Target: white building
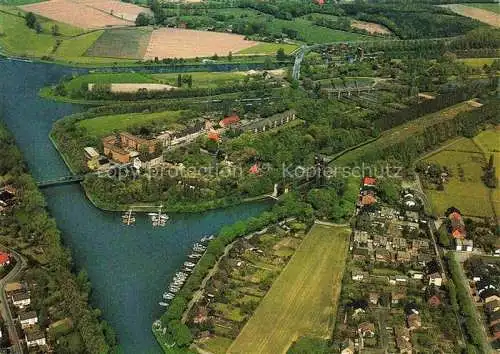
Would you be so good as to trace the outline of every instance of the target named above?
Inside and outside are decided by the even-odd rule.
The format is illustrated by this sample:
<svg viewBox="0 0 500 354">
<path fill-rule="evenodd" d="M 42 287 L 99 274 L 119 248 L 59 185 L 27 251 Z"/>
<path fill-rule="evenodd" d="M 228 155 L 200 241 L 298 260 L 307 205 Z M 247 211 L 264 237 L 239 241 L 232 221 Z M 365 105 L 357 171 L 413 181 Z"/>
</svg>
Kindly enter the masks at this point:
<svg viewBox="0 0 500 354">
<path fill-rule="evenodd" d="M 40 331 L 32 331 L 26 333 L 25 336 L 27 346 L 30 347 L 42 346 L 46 345 L 46 339 L 44 333 Z"/>
<path fill-rule="evenodd" d="M 429 277 L 429 285 L 434 285 L 438 287 L 441 287 L 442 283 L 442 279 L 443 280 L 440 274 L 436 272 L 437 273 L 430 274 Z"/>
<path fill-rule="evenodd" d="M 27 311 L 29 312 L 20 313 L 19 316 L 19 321 L 23 329 L 34 325 L 38 323 L 38 319 L 37 315 L 35 311 Z"/>
<path fill-rule="evenodd" d="M 456 239 L 456 251 L 472 252 L 473 250 L 473 241 L 469 239 Z"/>
<path fill-rule="evenodd" d="M 11 298 L 13 305 L 19 308 L 23 308 L 30 305 L 31 303 L 30 295 L 27 293 L 14 293 Z"/>
</svg>

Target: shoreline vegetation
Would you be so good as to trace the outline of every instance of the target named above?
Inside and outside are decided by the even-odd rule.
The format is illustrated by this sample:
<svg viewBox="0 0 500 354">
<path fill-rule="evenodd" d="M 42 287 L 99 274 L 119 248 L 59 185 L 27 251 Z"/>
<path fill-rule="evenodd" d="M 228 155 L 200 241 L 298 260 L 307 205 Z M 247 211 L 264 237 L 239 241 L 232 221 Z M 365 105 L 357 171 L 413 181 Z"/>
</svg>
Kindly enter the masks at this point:
<svg viewBox="0 0 500 354">
<path fill-rule="evenodd" d="M 5 231 L 2 243 L 6 243 L 30 259 L 30 265 L 26 274 L 44 288 L 44 299 L 51 299 L 40 303 L 38 311 L 46 311 L 51 306 L 58 309 L 62 315 L 61 320 L 66 316 L 72 320 L 75 330 L 60 334 L 56 339 L 50 338 L 58 350 L 62 351 L 75 350 L 74 346 L 92 353 L 108 353 L 116 350 L 116 338 L 113 330 L 110 325 L 100 319 L 100 311 L 91 307 L 89 303 L 89 298 L 91 287 L 85 271 L 81 270 L 77 275 L 71 272 L 73 266 L 70 251 L 62 246 L 62 238 L 55 221 L 49 214 L 46 208 L 44 197 L 37 187 L 34 179 L 30 174 L 21 154 L 8 130 L 2 123 L 0 127 L 0 138 L 1 156 L 0 173 L 4 179 L 4 183 L 9 183 L 19 190 L 19 203 L 3 217 L 5 225 L 10 225 Z M 52 283 L 49 287 L 47 282 Z"/>
</svg>

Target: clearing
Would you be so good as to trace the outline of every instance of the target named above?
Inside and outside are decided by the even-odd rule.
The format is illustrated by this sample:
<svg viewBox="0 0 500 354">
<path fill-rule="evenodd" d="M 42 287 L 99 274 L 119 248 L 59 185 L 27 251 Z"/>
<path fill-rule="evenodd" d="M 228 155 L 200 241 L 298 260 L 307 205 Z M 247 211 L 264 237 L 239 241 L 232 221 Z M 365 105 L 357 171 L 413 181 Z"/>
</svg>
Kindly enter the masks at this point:
<svg viewBox="0 0 500 354">
<path fill-rule="evenodd" d="M 169 28 L 163 28 L 153 31 L 144 58 L 151 60 L 157 58 L 161 59 L 166 58 L 184 58 L 207 57 L 214 55 L 225 56 L 230 52 L 234 53 L 253 46 L 257 44 L 257 42 L 245 40 L 244 36 L 233 34 L 203 31 Z"/>
<path fill-rule="evenodd" d="M 364 30 L 372 34 L 390 34 L 391 32 L 389 29 L 381 25 L 376 23 L 368 22 L 357 20 L 353 20 L 351 23 L 351 27 Z"/>
<path fill-rule="evenodd" d="M 229 349 L 227 353 L 264 354 L 272 354 L 285 353 L 293 341 L 304 335 L 308 335 L 326 338 L 331 335 L 332 326 L 337 307 L 337 301 L 340 291 L 347 252 L 347 248 L 350 231 L 348 227 L 338 227 L 318 225 L 314 225 L 297 250 L 268 293 Z"/>
<path fill-rule="evenodd" d="M 500 5 L 497 0 L 497 3 L 467 3 L 466 6 L 476 8 L 482 9 L 488 11 L 494 12 L 498 14 L 500 14 Z"/>
<path fill-rule="evenodd" d="M 76 124 L 80 127 L 84 127 L 87 131 L 88 135 L 98 137 L 102 137 L 109 134 L 112 134 L 114 130 L 121 131 L 126 130 L 133 126 L 144 125 L 153 122 L 161 122 L 172 125 L 173 127 L 178 125 L 177 122 L 180 118 L 183 111 L 166 111 L 148 114 L 140 113 L 134 113 L 104 116 L 83 120 Z"/>
<path fill-rule="evenodd" d="M 87 29 L 94 29 L 112 26 L 129 26 L 135 23 L 115 16 L 97 8 L 88 5 L 83 2 L 76 2 L 69 0 L 51 0 L 43 2 L 21 6 L 24 11 L 31 12 L 53 20 L 69 24 L 76 27 Z M 127 4 L 127 6 L 137 6 L 139 12 L 145 11 L 140 7 L 135 5 Z M 108 5 L 114 1 L 102 1 Z M 116 1 L 117 6 L 122 6 L 123 3 Z"/>
<path fill-rule="evenodd" d="M 148 91 L 155 91 L 172 90 L 176 88 L 176 87 L 169 85 L 153 83 L 111 83 L 110 88 L 111 92 L 118 93 L 137 93 L 140 89 L 145 89 Z M 91 83 L 89 85 L 89 90 L 93 90 L 95 84 Z"/>
<path fill-rule="evenodd" d="M 235 54 L 242 55 L 269 55 L 276 54 L 277 50 L 281 48 L 284 50 L 285 54 L 289 54 L 296 50 L 299 46 L 294 44 L 276 43 L 261 43 L 246 49 L 243 49 Z"/>
<path fill-rule="evenodd" d="M 125 28 L 106 30 L 89 48 L 85 54 L 86 56 L 95 57 L 121 58 L 126 59 L 135 59 L 139 60 L 143 58 L 146 52 L 151 35 L 153 29 L 144 27 L 142 28 Z"/>
<path fill-rule="evenodd" d="M 500 27 L 500 14 L 480 8 L 474 7 L 458 4 L 451 4 L 449 5 L 442 5 L 440 6 L 445 7 L 458 14 L 478 20 L 482 22 L 490 25 L 494 27 Z"/>
</svg>

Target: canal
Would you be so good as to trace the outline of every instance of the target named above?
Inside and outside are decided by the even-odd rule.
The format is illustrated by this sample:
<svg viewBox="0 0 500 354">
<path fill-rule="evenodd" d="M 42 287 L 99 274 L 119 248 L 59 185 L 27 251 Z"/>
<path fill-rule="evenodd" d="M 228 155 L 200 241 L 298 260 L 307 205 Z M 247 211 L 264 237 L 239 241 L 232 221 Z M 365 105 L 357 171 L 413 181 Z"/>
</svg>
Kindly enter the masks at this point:
<svg viewBox="0 0 500 354">
<path fill-rule="evenodd" d="M 163 308 L 158 305 L 170 279 L 184 261 L 191 245 L 205 234 L 214 233 L 223 226 L 258 214 L 271 205 L 261 202 L 242 205 L 235 207 L 194 214 L 173 214 L 167 227 L 153 229 L 146 217 L 138 217 L 135 227 L 122 226 L 120 214 L 103 212 L 92 206 L 85 197 L 79 185 L 66 185 L 44 189 L 49 209 L 62 232 L 65 245 L 70 248 L 78 269 L 85 268 L 89 275 L 93 288 L 91 300 L 93 305 L 101 309 L 104 317 L 116 330 L 122 353 L 161 353 L 160 349 L 151 332 L 151 323 L 162 314 Z M 62 76 L 86 71 L 51 64 L 33 63 L 0 59 L 0 116 L 14 135 L 35 179 L 42 180 L 65 176 L 70 173 L 47 137 L 54 121 L 82 109 L 78 106 L 53 102 L 38 98 L 37 93 L 41 87 L 58 82 Z"/>
</svg>

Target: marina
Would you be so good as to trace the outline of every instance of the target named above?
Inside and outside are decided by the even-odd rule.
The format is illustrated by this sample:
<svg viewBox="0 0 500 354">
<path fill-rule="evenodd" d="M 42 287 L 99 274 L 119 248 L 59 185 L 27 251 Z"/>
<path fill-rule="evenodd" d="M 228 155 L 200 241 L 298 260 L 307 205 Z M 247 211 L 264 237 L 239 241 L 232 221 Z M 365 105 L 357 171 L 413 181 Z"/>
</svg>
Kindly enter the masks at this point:
<svg viewBox="0 0 500 354">
<path fill-rule="evenodd" d="M 133 214 L 132 210 L 128 210 L 123 216 L 122 214 L 122 221 L 125 225 L 129 226 L 135 224 L 136 219 L 134 215 Z"/>
<path fill-rule="evenodd" d="M 165 214 L 162 214 L 162 205 L 160 205 L 159 208 L 158 213 L 148 213 L 151 219 L 153 227 L 164 227 L 169 219 L 169 216 Z"/>
</svg>

